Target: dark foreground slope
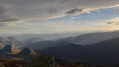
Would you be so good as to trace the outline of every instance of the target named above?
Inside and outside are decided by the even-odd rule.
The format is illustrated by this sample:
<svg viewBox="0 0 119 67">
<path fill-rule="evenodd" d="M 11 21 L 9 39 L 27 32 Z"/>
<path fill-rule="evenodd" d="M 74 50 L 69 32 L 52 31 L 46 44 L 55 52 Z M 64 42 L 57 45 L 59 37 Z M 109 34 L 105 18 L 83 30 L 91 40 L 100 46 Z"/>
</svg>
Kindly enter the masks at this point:
<svg viewBox="0 0 119 67">
<path fill-rule="evenodd" d="M 58 47 L 50 48 L 39 50 L 38 49 L 36 50 L 38 54 L 39 53 L 40 54 L 45 53 L 51 56 L 53 56 L 67 59 L 75 61 L 79 61 L 84 62 L 91 64 L 107 65 L 115 65 L 119 64 L 119 38 L 117 38 L 115 39 L 107 40 L 102 42 L 91 45 L 87 45 L 87 46 L 72 44 L 68 44 L 64 46 Z"/>
</svg>

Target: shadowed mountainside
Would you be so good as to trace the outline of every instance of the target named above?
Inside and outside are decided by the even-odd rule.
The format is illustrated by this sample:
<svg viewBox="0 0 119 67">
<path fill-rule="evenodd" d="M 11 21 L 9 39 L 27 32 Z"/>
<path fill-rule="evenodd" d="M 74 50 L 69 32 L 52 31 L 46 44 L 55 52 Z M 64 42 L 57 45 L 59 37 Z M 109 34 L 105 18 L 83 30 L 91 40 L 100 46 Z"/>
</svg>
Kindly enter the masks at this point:
<svg viewBox="0 0 119 67">
<path fill-rule="evenodd" d="M 119 38 L 114 39 L 108 40 L 105 41 L 90 45 L 80 45 L 72 44 L 68 44 L 64 46 L 51 48 L 43 49 L 40 50 L 40 49 L 35 50 L 40 54 L 45 53 L 51 56 L 53 56 L 63 58 L 72 60 L 77 61 L 85 62 L 91 64 L 107 65 L 114 65 L 118 64 L 119 60 L 119 51 L 118 53 L 119 49 Z"/>
</svg>

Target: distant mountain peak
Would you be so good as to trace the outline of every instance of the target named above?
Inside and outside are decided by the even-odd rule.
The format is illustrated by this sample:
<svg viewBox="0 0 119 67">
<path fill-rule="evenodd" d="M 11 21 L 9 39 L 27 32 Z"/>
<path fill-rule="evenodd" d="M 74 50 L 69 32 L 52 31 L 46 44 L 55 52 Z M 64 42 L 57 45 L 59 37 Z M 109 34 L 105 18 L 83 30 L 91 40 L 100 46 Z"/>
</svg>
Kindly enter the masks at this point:
<svg viewBox="0 0 119 67">
<path fill-rule="evenodd" d="M 21 56 L 35 56 L 36 54 L 36 53 L 33 49 L 29 48 L 24 48 L 24 49 L 16 55 Z"/>
<path fill-rule="evenodd" d="M 7 44 L 7 45 L 3 47 L 4 48 L 0 50 L 0 53 L 7 54 L 17 54 L 20 50 L 14 47 L 16 46 L 13 44 Z"/>
</svg>

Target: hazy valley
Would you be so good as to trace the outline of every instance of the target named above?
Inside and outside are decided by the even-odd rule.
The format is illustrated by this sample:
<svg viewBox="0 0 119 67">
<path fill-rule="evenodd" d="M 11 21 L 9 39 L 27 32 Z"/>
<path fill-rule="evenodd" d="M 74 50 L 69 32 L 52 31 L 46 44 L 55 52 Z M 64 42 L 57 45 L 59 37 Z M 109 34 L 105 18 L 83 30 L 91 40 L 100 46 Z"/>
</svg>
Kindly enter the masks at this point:
<svg viewBox="0 0 119 67">
<path fill-rule="evenodd" d="M 26 40 L 25 41 L 21 41 L 13 36 L 7 37 L 0 37 L 0 47 L 1 45 L 0 54 L 1 58 L 0 59 L 2 64 L 3 61 L 8 62 L 12 62 L 16 61 L 19 63 L 23 62 L 22 63 L 27 66 L 26 63 L 30 59 L 32 63 L 32 60 L 36 58 L 42 56 L 40 57 L 44 56 L 47 58 L 48 56 L 53 58 L 54 57 L 55 62 L 60 66 L 58 67 L 65 65 L 63 66 L 69 67 L 71 66 L 76 67 L 82 65 L 88 65 L 85 67 L 93 66 L 97 67 L 98 66 L 102 67 L 105 66 L 105 67 L 112 66 L 110 67 L 115 66 L 119 64 L 119 45 L 119 35 L 118 37 L 119 31 L 116 31 L 112 32 L 105 32 L 93 33 L 89 33 L 73 37 L 62 38 L 53 40 L 49 40 L 46 38 L 40 37 L 28 37 L 28 39 L 24 39 Z M 23 47 L 20 47 L 21 46 Z M 76 64 L 77 63 L 79 64 Z M 67 66 L 68 65 L 70 66 Z"/>
</svg>

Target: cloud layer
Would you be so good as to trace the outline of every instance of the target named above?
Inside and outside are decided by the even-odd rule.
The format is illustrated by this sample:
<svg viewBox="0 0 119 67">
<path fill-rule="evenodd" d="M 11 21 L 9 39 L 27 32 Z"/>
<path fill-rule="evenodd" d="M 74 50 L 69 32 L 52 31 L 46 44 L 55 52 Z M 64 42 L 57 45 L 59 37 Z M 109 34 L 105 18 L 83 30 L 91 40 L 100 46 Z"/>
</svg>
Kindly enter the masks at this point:
<svg viewBox="0 0 119 67">
<path fill-rule="evenodd" d="M 107 8 L 112 6 L 119 5 L 119 0 L 0 0 L 0 12 L 1 16 L 0 17 L 11 17 L 15 18 L 14 17 L 18 19 L 45 19 L 50 18 L 63 16 L 65 13 L 65 12 L 69 13 L 73 13 L 77 11 L 83 11 L 84 9 L 84 12 L 86 8 L 86 10 L 89 9 L 95 9 L 104 8 L 108 7 Z M 73 7 L 79 8 L 80 9 L 73 9 Z M 83 8 L 83 10 L 81 9 L 80 8 Z"/>
<path fill-rule="evenodd" d="M 14 23 L 18 22 L 22 20 L 43 20 L 55 18 L 59 18 L 64 16 L 68 14 L 78 14 L 86 12 L 89 13 L 91 11 L 103 8 L 107 8 L 114 7 L 118 5 L 119 5 L 119 0 L 0 0 L 0 26 L 9 25 L 10 23 Z"/>
<path fill-rule="evenodd" d="M 108 22 L 106 23 L 111 24 L 119 25 L 119 17 L 117 17 L 112 19 Z"/>
</svg>

